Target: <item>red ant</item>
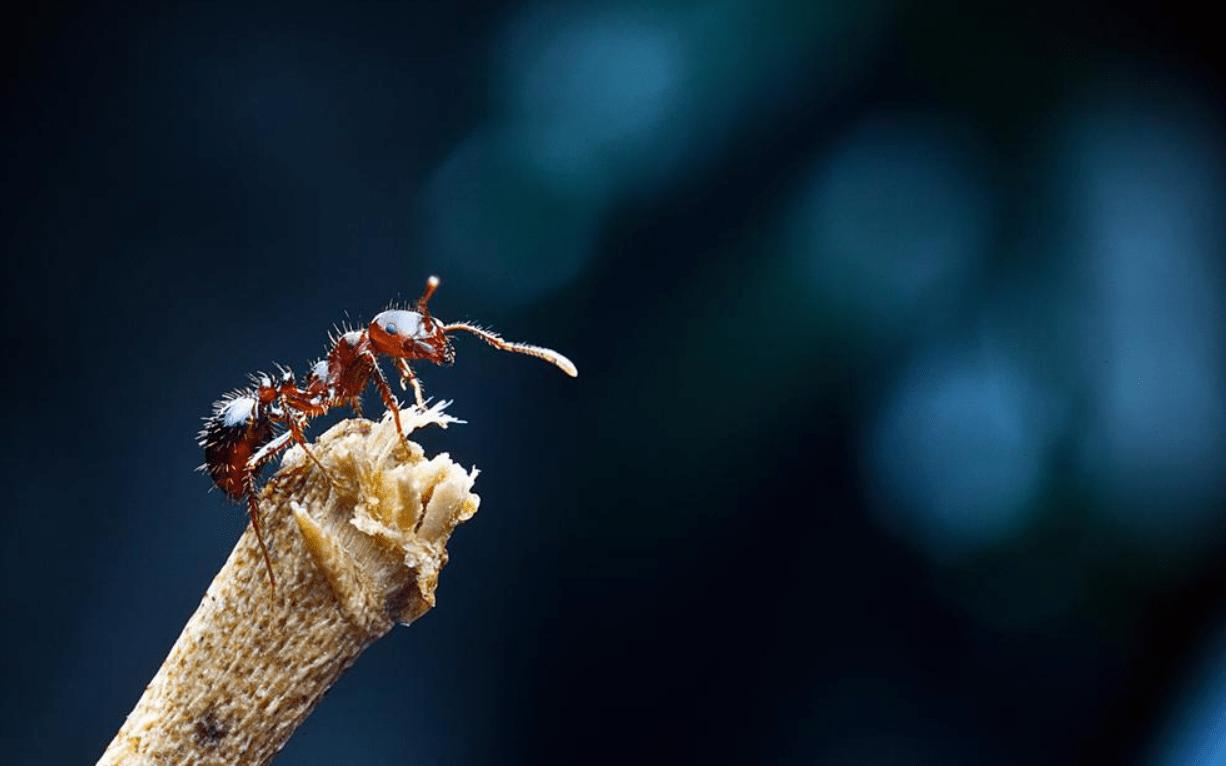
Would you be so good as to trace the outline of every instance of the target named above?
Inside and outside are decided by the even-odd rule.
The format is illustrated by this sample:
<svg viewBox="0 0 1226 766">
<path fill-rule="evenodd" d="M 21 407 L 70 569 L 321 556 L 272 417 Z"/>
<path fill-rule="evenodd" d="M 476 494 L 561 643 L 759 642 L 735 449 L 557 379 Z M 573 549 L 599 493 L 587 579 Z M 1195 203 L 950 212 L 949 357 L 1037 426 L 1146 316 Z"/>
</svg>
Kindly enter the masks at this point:
<svg viewBox="0 0 1226 766">
<path fill-rule="evenodd" d="M 454 364 L 455 353 L 449 333 L 460 331 L 471 333 L 497 349 L 529 355 L 551 363 L 573 378 L 579 373 L 571 361 L 556 351 L 528 344 L 508 342 L 495 333 L 465 322 L 446 324 L 431 316 L 427 304 L 441 282 L 432 275 L 414 309 L 390 309 L 376 315 L 365 329 L 340 332 L 330 338 L 332 345 L 325 359 L 315 362 L 303 388 L 298 386 L 292 371 L 280 367 L 277 381 L 267 374 L 252 375 L 253 386 L 233 391 L 216 403 L 197 439 L 205 452 L 204 469 L 227 496 L 237 501 L 246 500 L 249 517 L 255 530 L 274 590 L 276 583 L 259 521 L 255 476 L 272 458 L 293 443 L 300 445 L 311 460 L 324 470 L 307 445 L 303 432 L 309 419 L 327 413 L 331 408 L 348 405 L 360 415 L 361 394 L 372 380 L 386 409 L 391 413 L 401 439 L 407 441 L 401 425 L 400 405 L 378 363 L 379 355 L 393 358 L 400 374 L 402 389 L 411 384 L 418 407 L 425 404 L 423 388 L 409 365 L 409 360 L 426 360 L 442 366 Z"/>
</svg>

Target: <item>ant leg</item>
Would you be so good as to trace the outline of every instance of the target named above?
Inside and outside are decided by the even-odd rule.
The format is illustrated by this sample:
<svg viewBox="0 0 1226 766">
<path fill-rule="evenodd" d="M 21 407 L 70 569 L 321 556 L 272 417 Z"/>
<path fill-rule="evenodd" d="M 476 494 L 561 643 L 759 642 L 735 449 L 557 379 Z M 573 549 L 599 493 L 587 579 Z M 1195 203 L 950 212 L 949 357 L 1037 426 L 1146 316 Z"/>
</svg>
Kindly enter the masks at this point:
<svg viewBox="0 0 1226 766">
<path fill-rule="evenodd" d="M 249 516 L 259 544 L 264 560 L 272 589 L 275 595 L 276 589 L 276 582 L 268 549 L 265 543 L 259 518 L 259 507 L 255 492 L 254 482 L 249 475 L 247 483 L 248 485 L 246 494 Z"/>
<path fill-rule="evenodd" d="M 292 437 L 292 433 L 283 433 L 263 446 L 253 454 L 246 464 L 246 497 L 249 517 L 263 555 L 273 592 L 276 593 L 276 582 L 269 553 L 263 535 L 259 515 L 258 501 L 254 484 L 254 477 L 257 471 L 277 454 L 289 446 Z"/>
<path fill-rule="evenodd" d="M 304 452 L 313 463 L 318 467 L 330 484 L 334 487 L 338 486 L 331 474 L 312 452 L 307 443 L 301 425 L 296 418 L 291 415 L 286 418 L 290 433 L 293 440 Z"/>
<path fill-rule="evenodd" d="M 267 443 L 258 450 L 248 459 L 246 467 L 251 477 L 270 460 L 289 446 L 292 435 L 288 433 L 282 433 Z"/>
<path fill-rule="evenodd" d="M 381 369 L 372 355 L 372 363 L 374 383 L 379 392 L 384 405 L 392 414 L 396 429 L 402 441 L 408 446 L 408 440 L 401 423 L 399 403 Z"/>
<path fill-rule="evenodd" d="M 416 403 L 419 408 L 425 408 L 424 392 L 423 388 L 419 380 L 409 365 L 407 360 L 401 358 L 396 360 L 397 366 L 401 374 L 401 385 L 403 390 L 406 382 L 413 387 Z"/>
</svg>

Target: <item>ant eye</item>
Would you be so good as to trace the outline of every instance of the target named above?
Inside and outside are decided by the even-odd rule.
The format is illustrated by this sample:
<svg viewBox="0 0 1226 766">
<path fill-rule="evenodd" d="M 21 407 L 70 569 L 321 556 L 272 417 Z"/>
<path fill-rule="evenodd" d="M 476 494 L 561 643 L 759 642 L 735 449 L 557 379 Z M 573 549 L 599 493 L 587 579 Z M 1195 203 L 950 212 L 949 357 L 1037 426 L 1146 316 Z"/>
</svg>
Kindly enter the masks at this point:
<svg viewBox="0 0 1226 766">
<path fill-rule="evenodd" d="M 385 330 L 388 334 L 395 335 L 397 331 L 395 324 L 391 323 L 385 324 Z"/>
</svg>

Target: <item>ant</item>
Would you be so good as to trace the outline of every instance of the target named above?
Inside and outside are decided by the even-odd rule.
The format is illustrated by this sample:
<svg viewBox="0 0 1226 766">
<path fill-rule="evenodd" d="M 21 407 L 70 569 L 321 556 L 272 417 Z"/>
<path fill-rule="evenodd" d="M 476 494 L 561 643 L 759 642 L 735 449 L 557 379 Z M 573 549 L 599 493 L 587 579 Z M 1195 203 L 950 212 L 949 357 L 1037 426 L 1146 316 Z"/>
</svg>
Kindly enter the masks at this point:
<svg viewBox="0 0 1226 766">
<path fill-rule="evenodd" d="M 276 582 L 260 525 L 255 477 L 272 458 L 295 442 L 331 481 L 331 477 L 308 447 L 304 434 L 309 419 L 325 414 L 335 407 L 348 406 L 357 414 L 361 414 L 361 396 L 369 382 L 373 382 L 385 407 L 390 412 L 401 440 L 407 442 L 401 423 L 399 403 L 378 362 L 380 355 L 391 358 L 399 373 L 402 391 L 411 385 L 418 408 L 425 404 L 423 387 L 408 362 L 421 360 L 444 366 L 454 364 L 455 351 L 449 334 L 459 331 L 470 333 L 497 349 L 532 356 L 555 365 L 572 378 L 578 375 L 576 367 L 563 354 L 534 345 L 506 341 L 498 334 L 466 322 L 445 324 L 432 316 L 427 305 L 441 282 L 431 275 L 413 310 L 392 308 L 376 315 L 365 329 L 339 331 L 330 336 L 331 347 L 326 357 L 314 363 L 303 387 L 298 386 L 293 371 L 279 366 L 276 379 L 264 373 L 251 376 L 252 386 L 231 391 L 216 403 L 197 438 L 206 455 L 202 468 L 231 500 L 245 501 L 274 590 Z"/>
</svg>

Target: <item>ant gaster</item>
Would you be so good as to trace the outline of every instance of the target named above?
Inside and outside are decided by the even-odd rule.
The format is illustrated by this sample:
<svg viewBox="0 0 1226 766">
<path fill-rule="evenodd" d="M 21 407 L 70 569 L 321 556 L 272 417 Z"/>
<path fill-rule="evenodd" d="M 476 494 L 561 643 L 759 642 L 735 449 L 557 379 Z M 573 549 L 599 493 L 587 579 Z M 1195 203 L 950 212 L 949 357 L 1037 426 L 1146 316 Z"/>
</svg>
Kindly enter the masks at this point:
<svg viewBox="0 0 1226 766">
<path fill-rule="evenodd" d="M 573 378 L 578 371 L 568 358 L 552 350 L 528 344 L 508 342 L 495 333 L 466 322 L 446 324 L 431 315 L 427 304 L 441 282 L 432 275 L 413 309 L 390 309 L 376 315 L 365 329 L 334 333 L 328 355 L 314 364 L 303 386 L 299 386 L 292 371 L 280 367 L 276 379 L 264 373 L 251 376 L 252 386 L 233 391 L 214 404 L 213 414 L 206 418 L 198 439 L 206 454 L 203 469 L 226 495 L 237 501 L 244 500 L 275 590 L 275 579 L 260 525 L 255 477 L 263 466 L 294 442 L 328 475 L 307 445 L 304 434 L 307 421 L 339 406 L 348 406 L 360 414 L 361 394 L 372 380 L 402 440 L 406 440 L 400 418 L 400 405 L 377 361 L 380 356 L 390 357 L 398 370 L 402 389 L 411 386 L 418 407 L 425 405 L 423 388 L 408 362 L 422 360 L 444 366 L 454 363 L 455 351 L 449 334 L 459 331 L 470 333 L 497 349 L 532 356 L 553 364 Z"/>
</svg>

